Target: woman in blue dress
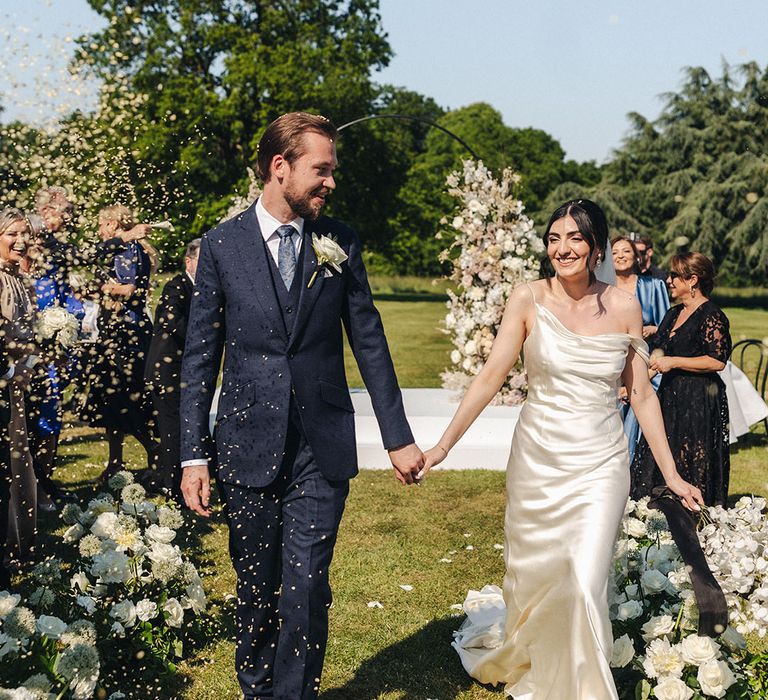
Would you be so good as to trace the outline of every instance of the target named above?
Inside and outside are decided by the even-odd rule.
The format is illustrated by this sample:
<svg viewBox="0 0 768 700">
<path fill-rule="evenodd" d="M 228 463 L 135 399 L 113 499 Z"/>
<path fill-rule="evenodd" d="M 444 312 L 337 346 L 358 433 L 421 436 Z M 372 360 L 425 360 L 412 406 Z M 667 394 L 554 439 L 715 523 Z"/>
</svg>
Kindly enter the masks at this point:
<svg viewBox="0 0 768 700">
<path fill-rule="evenodd" d="M 44 510 L 55 510 L 53 500 L 67 500 L 75 497 L 59 487 L 51 478 L 54 470 L 58 440 L 61 430 L 61 394 L 68 382 L 75 360 L 71 355 L 58 361 L 40 365 L 40 370 L 33 376 L 26 397 L 27 424 L 29 445 L 39 489 L 38 506 Z M 28 275 L 34 286 L 36 307 L 38 312 L 53 306 L 62 307 L 77 318 L 82 319 L 84 313 L 82 303 L 76 298 L 58 266 L 45 258 L 45 250 L 34 243 L 28 247 L 26 255 L 21 264 L 21 269 Z M 43 229 L 43 223 L 39 216 L 27 215 L 33 241 L 37 239 Z"/>
<path fill-rule="evenodd" d="M 620 236 L 612 239 L 611 248 L 616 274 L 616 287 L 636 296 L 640 304 L 643 318 L 643 337 L 647 342 L 654 336 L 660 323 L 670 306 L 666 284 L 661 280 L 648 275 L 640 275 L 639 257 L 633 241 L 629 237 Z M 640 428 L 634 413 L 627 403 L 624 409 L 624 428 L 628 443 L 630 462 L 634 455 L 635 448 L 640 437 Z M 656 375 L 650 382 L 657 391 L 661 380 L 661 375 Z"/>
<path fill-rule="evenodd" d="M 84 416 L 92 426 L 106 428 L 109 446 L 109 460 L 104 478 L 123 468 L 123 442 L 126 434 L 133 435 L 147 451 L 149 466 L 153 464 L 157 451 L 157 444 L 154 439 L 150 398 L 144 385 L 144 365 L 153 327 L 146 309 L 152 268 L 151 259 L 142 245 L 135 241 L 130 243 L 124 251 L 117 253 L 100 281 L 101 307 L 98 323 L 99 337 L 92 347 L 87 365 L 89 388 L 84 408 Z M 99 233 L 103 241 L 115 236 L 118 230 L 130 230 L 134 224 L 132 211 L 120 204 L 101 209 L 99 216 Z"/>
</svg>

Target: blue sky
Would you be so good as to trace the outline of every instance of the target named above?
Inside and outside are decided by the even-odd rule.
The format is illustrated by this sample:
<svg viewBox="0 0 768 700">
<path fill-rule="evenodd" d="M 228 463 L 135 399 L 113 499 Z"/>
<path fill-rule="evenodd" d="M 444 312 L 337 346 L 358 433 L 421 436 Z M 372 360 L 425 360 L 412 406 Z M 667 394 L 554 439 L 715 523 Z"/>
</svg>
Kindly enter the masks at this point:
<svg viewBox="0 0 768 700">
<path fill-rule="evenodd" d="M 735 64 L 754 59 L 764 68 L 768 63 L 768 2 L 764 0 L 647 0 L 631 2 L 624 0 L 473 0 L 380 0 L 381 18 L 396 56 L 376 80 L 399 85 L 427 94 L 448 109 L 482 100 L 500 110 L 507 124 L 518 127 L 533 126 L 546 130 L 558 139 L 571 158 L 605 160 L 627 132 L 626 114 L 632 110 L 654 118 L 661 108 L 660 94 L 680 86 L 683 66 L 700 65 L 718 76 L 723 60 Z M 0 42 L 12 49 L 2 54 L 28 57 L 43 53 L 47 45 L 98 27 L 101 19 L 81 0 L 0 0 Z M 7 116 L 30 115 L 50 110 L 56 94 L 46 95 L 47 104 L 42 108 L 30 85 L 44 83 L 45 61 L 39 59 L 36 66 L 14 67 L 13 60 L 0 67 L 0 92 Z M 9 85 L 9 74 L 19 77 L 16 85 Z M 76 95 L 68 95 L 67 100 L 83 99 Z"/>
</svg>

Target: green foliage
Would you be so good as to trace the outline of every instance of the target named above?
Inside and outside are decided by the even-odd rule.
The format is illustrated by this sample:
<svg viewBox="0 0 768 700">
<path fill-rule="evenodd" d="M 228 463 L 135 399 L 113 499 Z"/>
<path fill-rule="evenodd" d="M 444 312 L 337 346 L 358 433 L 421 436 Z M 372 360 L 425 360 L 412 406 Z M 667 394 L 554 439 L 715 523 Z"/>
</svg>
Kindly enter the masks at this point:
<svg viewBox="0 0 768 700">
<path fill-rule="evenodd" d="M 550 191 L 566 179 L 573 179 L 585 186 L 597 182 L 597 167 L 592 163 L 579 165 L 571 161 L 564 161 L 564 152 L 559 143 L 546 132 L 534 128 L 516 129 L 505 125 L 499 112 L 488 104 L 478 103 L 447 113 L 438 123 L 458 136 L 471 147 L 491 171 L 499 174 L 508 166 L 522 176 L 521 197 L 529 209 L 537 209 Z M 415 158 L 399 193 L 390 225 L 394 234 L 391 245 L 391 258 L 396 269 L 412 274 L 438 274 L 441 270 L 437 257 L 443 245 L 434 237 L 441 219 L 453 209 L 453 201 L 443 188 L 448 173 L 461 168 L 462 160 L 468 157 L 466 149 L 457 141 L 439 130 L 431 130 L 427 136 L 424 151 Z"/>
<path fill-rule="evenodd" d="M 185 241 L 215 225 L 228 210 L 233 194 L 247 190 L 246 167 L 254 162 L 257 143 L 264 127 L 281 113 L 298 109 L 326 114 L 339 123 L 370 113 L 381 93 L 370 80 L 370 72 L 388 64 L 390 49 L 380 23 L 377 0 L 295 0 L 281 4 L 259 0 L 89 0 L 93 9 L 110 21 L 105 30 L 79 39 L 79 60 L 91 74 L 107 80 L 126 79 L 132 90 L 145 98 L 138 111 L 144 128 L 130 135 L 132 164 L 141 163 L 142 168 L 128 166 L 127 173 L 138 201 L 151 210 L 157 209 L 158 192 L 184 192 L 165 204 L 165 213 L 178 225 Z M 184 243 L 176 236 L 165 245 L 167 257 L 178 255 Z M 355 211 L 364 211 L 365 200 L 358 198 Z M 156 174 L 163 173 L 163 188 L 159 188 Z"/>
<path fill-rule="evenodd" d="M 681 244 L 713 257 L 723 284 L 764 284 L 768 277 L 768 156 L 764 151 L 768 138 L 768 69 L 762 72 L 754 62 L 737 67 L 735 80 L 733 69 L 725 64 L 721 77 L 715 80 L 702 68 L 688 68 L 681 91 L 667 95 L 663 113 L 654 123 L 637 114 L 629 114 L 633 131 L 603 171 L 603 180 L 594 188 L 584 188 L 569 183 L 555 190 L 547 200 L 546 211 L 572 196 L 590 196 L 605 207 L 610 223 L 619 233 L 632 231 L 653 235 L 657 254 L 671 256 Z"/>
</svg>

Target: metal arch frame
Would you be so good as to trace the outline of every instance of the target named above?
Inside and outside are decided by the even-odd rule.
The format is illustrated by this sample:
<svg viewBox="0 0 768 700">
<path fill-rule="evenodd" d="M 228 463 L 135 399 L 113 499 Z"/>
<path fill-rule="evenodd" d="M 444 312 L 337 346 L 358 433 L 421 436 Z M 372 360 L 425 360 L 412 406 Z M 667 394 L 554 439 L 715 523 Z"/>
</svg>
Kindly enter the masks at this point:
<svg viewBox="0 0 768 700">
<path fill-rule="evenodd" d="M 475 160 L 480 160 L 480 158 L 468 144 L 457 135 L 446 128 L 430 120 L 419 117 L 396 114 L 382 114 L 380 115 L 371 115 L 353 120 L 338 127 L 337 131 L 341 132 L 344 128 L 360 123 L 376 119 L 392 119 L 404 121 L 414 121 L 422 123 L 438 129 L 457 141 L 468 151 Z"/>
</svg>

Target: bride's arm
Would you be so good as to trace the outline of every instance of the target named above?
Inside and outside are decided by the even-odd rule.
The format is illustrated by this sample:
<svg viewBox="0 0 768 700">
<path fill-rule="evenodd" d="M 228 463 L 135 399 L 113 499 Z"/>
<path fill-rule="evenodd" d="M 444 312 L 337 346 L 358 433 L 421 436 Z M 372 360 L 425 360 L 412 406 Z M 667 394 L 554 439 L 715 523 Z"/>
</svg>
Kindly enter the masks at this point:
<svg viewBox="0 0 768 700">
<path fill-rule="evenodd" d="M 698 510 L 698 503 L 704 503 L 700 490 L 682 479 L 677 470 L 667 439 L 663 418 L 657 396 L 650 382 L 645 360 L 630 347 L 623 376 L 632 408 L 657 464 L 668 487 L 681 498 L 688 508 Z M 638 306 L 632 313 L 632 320 L 630 324 L 630 334 L 636 337 L 641 337 L 642 327 L 642 317 Z"/>
<path fill-rule="evenodd" d="M 429 469 L 445 459 L 448 453 L 497 393 L 519 357 L 523 343 L 527 334 L 527 319 L 533 318 L 534 306 L 531 291 L 524 285 L 519 285 L 512 293 L 507 302 L 501 323 L 490 354 L 483 368 L 473 381 L 463 398 L 454 416 L 437 445 L 425 453 L 425 465 L 420 475 L 423 476 Z"/>
</svg>

